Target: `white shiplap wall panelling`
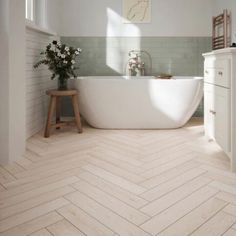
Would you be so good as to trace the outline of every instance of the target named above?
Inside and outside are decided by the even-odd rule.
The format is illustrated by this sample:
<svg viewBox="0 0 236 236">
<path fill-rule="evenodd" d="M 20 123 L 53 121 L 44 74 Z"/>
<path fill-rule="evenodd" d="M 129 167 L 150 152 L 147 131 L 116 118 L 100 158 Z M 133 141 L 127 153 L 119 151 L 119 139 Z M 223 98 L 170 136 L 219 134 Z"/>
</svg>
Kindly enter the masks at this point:
<svg viewBox="0 0 236 236">
<path fill-rule="evenodd" d="M 50 80 L 51 73 L 49 71 L 46 66 L 42 66 L 38 69 L 34 69 L 33 66 L 36 62 L 40 60 L 40 52 L 45 49 L 46 45 L 52 41 L 55 37 L 33 30 L 29 28 L 26 28 L 26 65 L 25 69 L 26 73 L 26 137 L 28 138 L 43 128 L 45 121 L 47 110 L 48 102 L 48 98 L 45 94 L 45 90 L 56 87 L 56 80 Z"/>
</svg>

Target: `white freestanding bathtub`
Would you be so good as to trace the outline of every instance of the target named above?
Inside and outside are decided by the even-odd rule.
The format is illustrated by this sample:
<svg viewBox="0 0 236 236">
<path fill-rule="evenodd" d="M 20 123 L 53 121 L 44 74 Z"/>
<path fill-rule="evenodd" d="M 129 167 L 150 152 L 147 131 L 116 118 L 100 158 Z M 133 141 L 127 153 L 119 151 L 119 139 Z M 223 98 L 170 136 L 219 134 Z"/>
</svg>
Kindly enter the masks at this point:
<svg viewBox="0 0 236 236">
<path fill-rule="evenodd" d="M 174 77 L 169 80 L 163 80 L 150 76 L 137 77 L 117 76 L 92 76 L 90 77 L 79 77 L 75 81 L 75 85 L 79 92 L 79 99 L 80 111 L 84 119 L 92 126 L 96 128 L 111 129 L 165 129 L 178 128 L 184 125 L 191 117 L 197 108 L 203 96 L 203 78 L 199 77 Z"/>
</svg>

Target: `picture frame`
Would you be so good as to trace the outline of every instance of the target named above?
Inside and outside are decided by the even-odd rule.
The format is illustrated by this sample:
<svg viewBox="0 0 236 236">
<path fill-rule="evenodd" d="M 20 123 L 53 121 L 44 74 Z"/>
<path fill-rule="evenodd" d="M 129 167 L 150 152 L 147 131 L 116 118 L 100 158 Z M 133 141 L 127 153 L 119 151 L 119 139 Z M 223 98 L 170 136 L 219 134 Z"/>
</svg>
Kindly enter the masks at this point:
<svg viewBox="0 0 236 236">
<path fill-rule="evenodd" d="M 123 23 L 151 23 L 151 1 L 153 0 L 123 0 Z"/>
</svg>

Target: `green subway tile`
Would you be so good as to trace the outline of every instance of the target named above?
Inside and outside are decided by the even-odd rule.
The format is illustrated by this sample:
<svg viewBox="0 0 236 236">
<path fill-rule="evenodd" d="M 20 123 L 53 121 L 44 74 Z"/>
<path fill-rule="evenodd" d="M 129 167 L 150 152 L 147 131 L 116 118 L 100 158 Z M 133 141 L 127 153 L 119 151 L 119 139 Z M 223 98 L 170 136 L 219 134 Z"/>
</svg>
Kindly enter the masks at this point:
<svg viewBox="0 0 236 236">
<path fill-rule="evenodd" d="M 211 50 L 211 39 L 207 37 L 128 37 L 62 37 L 62 42 L 75 47 L 79 47 L 83 49 L 79 62 L 80 64 L 80 68 L 79 73 L 85 75 L 112 75 L 123 74 L 126 61 L 128 61 L 128 51 L 135 49 L 140 49 L 149 52 L 153 60 L 153 73 L 163 72 L 164 73 L 170 73 L 176 75 L 202 75 L 203 65 L 203 58 L 200 54 Z M 148 63 L 147 58 L 143 55 L 143 59 L 147 65 Z M 116 58 L 118 58 L 117 63 L 115 66 Z M 109 68 L 113 66 L 114 68 Z"/>
</svg>

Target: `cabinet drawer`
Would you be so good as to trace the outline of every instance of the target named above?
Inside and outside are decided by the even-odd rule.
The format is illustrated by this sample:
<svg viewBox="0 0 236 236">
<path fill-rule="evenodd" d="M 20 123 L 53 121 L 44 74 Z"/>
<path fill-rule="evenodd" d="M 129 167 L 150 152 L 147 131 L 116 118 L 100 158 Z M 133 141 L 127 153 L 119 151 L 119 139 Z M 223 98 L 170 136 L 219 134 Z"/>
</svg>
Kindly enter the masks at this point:
<svg viewBox="0 0 236 236">
<path fill-rule="evenodd" d="M 214 57 L 207 57 L 209 58 L 205 58 L 204 65 L 205 69 L 206 67 L 211 68 L 215 68 L 216 66 L 216 58 Z"/>
<path fill-rule="evenodd" d="M 220 87 L 215 85 L 205 84 L 204 88 L 205 102 L 205 106 L 204 110 L 205 114 L 205 119 L 204 117 L 206 135 L 216 140 L 216 141 L 222 148 L 226 152 L 230 152 L 231 148 L 230 143 L 231 135 L 230 116 L 231 118 L 230 109 L 230 89 Z"/>
<path fill-rule="evenodd" d="M 206 82 L 221 86 L 228 88 L 230 88 L 230 60 L 228 59 L 215 59 L 209 58 L 211 59 L 206 59 L 204 63 L 204 76 L 205 82 Z"/>
</svg>

